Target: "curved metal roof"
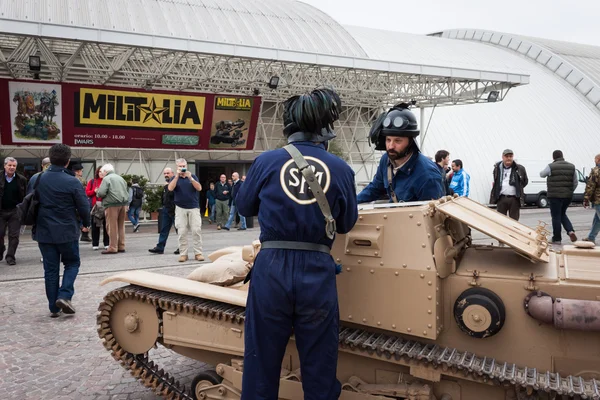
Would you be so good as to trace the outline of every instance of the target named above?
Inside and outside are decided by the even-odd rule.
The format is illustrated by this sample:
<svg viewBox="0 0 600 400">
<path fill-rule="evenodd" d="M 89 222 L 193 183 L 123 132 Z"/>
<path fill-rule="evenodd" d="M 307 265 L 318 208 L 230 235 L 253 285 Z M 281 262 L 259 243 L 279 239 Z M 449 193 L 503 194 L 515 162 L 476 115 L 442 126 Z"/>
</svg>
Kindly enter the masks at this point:
<svg viewBox="0 0 600 400">
<path fill-rule="evenodd" d="M 342 26 L 326 14 L 310 5 L 296 1 L 284 0 L 93 0 L 38 0 L 34 1 L 2 0 L 1 18 L 83 28 L 212 42 L 352 57 L 366 57 L 365 53 L 354 39 L 346 32 Z"/>
<path fill-rule="evenodd" d="M 503 48 L 515 52 L 544 67 L 576 89 L 595 107 L 600 111 L 600 47 L 543 39 L 520 36 L 511 34 L 484 30 L 455 29 L 440 32 L 432 35 L 446 38 L 480 42 Z"/>
</svg>

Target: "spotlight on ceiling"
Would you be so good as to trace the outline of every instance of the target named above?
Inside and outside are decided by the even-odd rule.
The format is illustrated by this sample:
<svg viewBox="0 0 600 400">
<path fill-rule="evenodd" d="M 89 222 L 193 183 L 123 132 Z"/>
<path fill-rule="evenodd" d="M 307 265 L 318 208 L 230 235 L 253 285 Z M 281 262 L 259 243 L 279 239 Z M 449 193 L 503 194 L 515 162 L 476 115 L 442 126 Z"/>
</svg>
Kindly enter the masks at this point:
<svg viewBox="0 0 600 400">
<path fill-rule="evenodd" d="M 277 76 L 275 75 L 271 77 L 269 83 L 268 82 L 268 87 L 272 89 L 277 89 L 279 83 L 279 79 L 281 79 Z"/>
<path fill-rule="evenodd" d="M 255 96 L 259 96 L 260 94 L 260 90 L 258 88 L 254 88 L 253 91 L 253 95 Z"/>
<path fill-rule="evenodd" d="M 41 61 L 39 56 L 29 56 L 29 67 L 30 71 L 40 71 L 41 69 Z"/>
<path fill-rule="evenodd" d="M 499 91 L 490 91 L 490 92 L 487 99 L 488 102 L 496 102 L 499 96 Z"/>
</svg>

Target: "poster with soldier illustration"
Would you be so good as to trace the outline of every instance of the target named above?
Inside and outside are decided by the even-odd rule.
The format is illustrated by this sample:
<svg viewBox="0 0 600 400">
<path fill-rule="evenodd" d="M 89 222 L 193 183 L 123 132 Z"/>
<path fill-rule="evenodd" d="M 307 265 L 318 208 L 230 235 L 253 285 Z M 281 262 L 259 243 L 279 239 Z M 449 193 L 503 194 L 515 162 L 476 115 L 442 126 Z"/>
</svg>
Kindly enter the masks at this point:
<svg viewBox="0 0 600 400">
<path fill-rule="evenodd" d="M 254 99 L 250 97 L 224 96 L 215 96 L 215 101 L 213 115 L 213 125 L 211 131 L 209 149 L 231 149 L 244 150 L 248 148 L 248 131 L 253 112 Z"/>
<path fill-rule="evenodd" d="M 9 82 L 10 113 L 13 143 L 49 143 L 62 143 L 62 134 L 61 86 L 53 84 L 25 82 Z"/>
</svg>

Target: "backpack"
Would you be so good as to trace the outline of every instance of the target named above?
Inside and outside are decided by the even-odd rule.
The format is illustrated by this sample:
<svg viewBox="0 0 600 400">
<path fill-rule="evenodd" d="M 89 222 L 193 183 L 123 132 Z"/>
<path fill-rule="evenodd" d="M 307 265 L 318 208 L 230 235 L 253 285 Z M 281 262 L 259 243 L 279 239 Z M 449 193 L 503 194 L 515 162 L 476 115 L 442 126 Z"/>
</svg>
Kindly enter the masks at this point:
<svg viewBox="0 0 600 400">
<path fill-rule="evenodd" d="M 132 196 L 132 200 L 130 206 L 135 207 L 140 207 L 142 204 L 143 195 L 144 193 L 142 188 L 140 187 L 132 186 L 132 192 L 133 190 Z"/>
<path fill-rule="evenodd" d="M 37 193 L 37 187 L 44 173 L 41 173 L 36 180 L 34 184 L 32 192 L 26 195 L 21 203 L 17 205 L 18 212 L 17 210 L 19 221 L 22 226 L 27 225 L 33 226 L 36 222 L 38 212 L 39 204 L 39 197 Z"/>
</svg>

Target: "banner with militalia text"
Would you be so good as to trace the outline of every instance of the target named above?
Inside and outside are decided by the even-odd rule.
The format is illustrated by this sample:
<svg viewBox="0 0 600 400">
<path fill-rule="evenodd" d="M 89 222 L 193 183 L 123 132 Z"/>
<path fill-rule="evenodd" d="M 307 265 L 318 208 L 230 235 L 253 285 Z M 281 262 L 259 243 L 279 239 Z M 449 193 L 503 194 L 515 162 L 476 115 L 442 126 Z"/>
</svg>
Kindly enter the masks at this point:
<svg viewBox="0 0 600 400">
<path fill-rule="evenodd" d="M 0 140 L 3 145 L 37 146 L 46 144 L 63 143 L 78 147 L 154 149 L 191 149 L 244 150 L 253 149 L 260 107 L 261 97 L 160 91 L 147 91 L 143 89 L 123 88 L 70 84 L 0 80 Z"/>
</svg>

